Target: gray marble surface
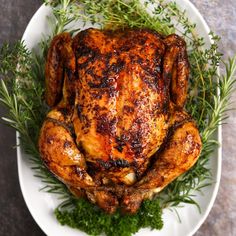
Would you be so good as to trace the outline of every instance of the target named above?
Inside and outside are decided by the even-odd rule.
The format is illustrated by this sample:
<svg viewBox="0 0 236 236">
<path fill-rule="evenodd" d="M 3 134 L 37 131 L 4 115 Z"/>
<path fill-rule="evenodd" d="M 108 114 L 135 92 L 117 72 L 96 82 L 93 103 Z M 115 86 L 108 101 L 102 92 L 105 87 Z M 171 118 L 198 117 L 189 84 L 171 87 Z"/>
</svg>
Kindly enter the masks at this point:
<svg viewBox="0 0 236 236">
<path fill-rule="evenodd" d="M 42 236 L 44 234 L 33 220 L 24 202 L 20 189 L 18 180 L 16 158 L 16 152 L 13 148 L 15 145 L 15 131 L 0 123 L 0 218 L 0 236 L 16 236 L 21 235 Z M 236 163 L 234 163 L 234 159 L 236 152 L 236 147 L 235 143 L 236 137 L 236 111 L 229 111 L 229 118 L 223 128 L 223 156 L 222 177 L 219 192 L 215 203 L 210 213 L 205 222 L 194 236 L 206 236 L 210 235 L 217 236 L 236 236 Z M 236 53 L 236 0 L 192 0 L 206 20 L 212 30 L 222 37 L 222 41 L 220 47 L 226 58 Z M 0 47 L 4 41 L 14 42 L 21 37 L 28 22 L 41 3 L 41 0 L 0 0 Z M 0 105 L 0 116 L 4 115 L 6 111 Z M 236 101 L 236 94 L 234 94 L 232 100 Z"/>
<path fill-rule="evenodd" d="M 236 111 L 231 111 L 229 114 L 229 118 L 223 128 L 223 141 L 222 146 L 223 150 L 222 171 L 222 177 L 218 195 L 217 196 L 216 201 L 207 219 L 195 236 L 199 236 L 214 235 L 219 236 L 223 235 L 228 236 L 236 236 L 236 163 L 233 162 L 236 154 L 236 147 L 235 143 L 236 139 Z M 213 0 L 209 1 L 205 0 L 192 0 L 206 20 L 212 30 L 221 36 L 222 40 L 220 46 L 221 51 L 224 53 L 224 58 L 227 58 L 236 54 L 236 0 Z M 233 93 L 232 100 L 234 103 L 234 107 L 236 107 L 236 93 Z"/>
</svg>

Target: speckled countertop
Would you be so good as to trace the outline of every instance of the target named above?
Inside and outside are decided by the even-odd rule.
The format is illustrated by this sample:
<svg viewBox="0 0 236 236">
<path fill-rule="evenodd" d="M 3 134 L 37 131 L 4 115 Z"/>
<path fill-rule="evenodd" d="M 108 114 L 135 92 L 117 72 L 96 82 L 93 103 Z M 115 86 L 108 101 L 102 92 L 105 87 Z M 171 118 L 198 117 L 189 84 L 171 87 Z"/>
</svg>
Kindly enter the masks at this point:
<svg viewBox="0 0 236 236">
<path fill-rule="evenodd" d="M 15 131 L 1 124 L 0 125 L 0 236 L 16 236 L 21 235 L 42 236 L 44 234 L 33 220 L 23 200 L 20 189 L 18 180 L 16 158 L 16 151 L 12 148 L 15 144 Z M 229 118 L 223 128 L 223 151 L 222 174 L 221 182 L 219 192 L 215 203 L 210 213 L 205 222 L 194 236 L 206 236 L 210 235 L 217 236 L 236 236 L 236 163 L 234 160 L 236 153 L 236 111 L 229 111 Z M 195 4 L 202 14 L 212 30 L 222 37 L 222 41 L 220 45 L 221 50 L 226 58 L 236 53 L 236 0 L 190 0 Z M 5 41 L 13 42 L 21 37 L 28 22 L 34 13 L 41 4 L 41 0 L 0 0 L 0 46 Z M 0 116 L 4 115 L 5 110 L 0 106 Z M 236 92 L 231 100 L 236 101 Z"/>
<path fill-rule="evenodd" d="M 210 235 L 219 236 L 225 235 L 226 236 L 236 236 L 236 164 L 234 161 L 236 154 L 236 147 L 235 143 L 236 139 L 236 111 L 231 111 L 229 114 L 229 118 L 223 128 L 223 145 L 222 176 L 219 191 L 214 205 L 207 219 L 196 234 L 196 236 L 206 236 Z M 221 51 L 224 53 L 224 58 L 232 56 L 236 53 L 236 0 L 213 0 L 209 1 L 205 0 L 191 0 L 196 6 L 204 17 L 212 30 L 221 36 L 222 40 L 220 46 Z M 236 93 L 233 93 L 232 101 L 236 102 Z M 233 107 L 236 107 L 235 103 Z"/>
</svg>

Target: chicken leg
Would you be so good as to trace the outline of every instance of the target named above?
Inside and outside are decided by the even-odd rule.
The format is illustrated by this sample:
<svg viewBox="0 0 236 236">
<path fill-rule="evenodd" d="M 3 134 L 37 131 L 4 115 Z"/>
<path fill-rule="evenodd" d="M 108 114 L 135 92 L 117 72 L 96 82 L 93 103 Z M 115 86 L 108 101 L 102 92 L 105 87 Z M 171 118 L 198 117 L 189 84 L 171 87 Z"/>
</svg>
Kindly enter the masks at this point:
<svg viewBox="0 0 236 236">
<path fill-rule="evenodd" d="M 169 133 L 169 139 L 163 149 L 163 151 L 157 154 L 157 158 L 155 162 L 151 168 L 142 179 L 133 186 L 133 191 L 125 196 L 122 203 L 124 211 L 131 213 L 135 213 L 138 209 L 143 200 L 152 197 L 154 193 L 158 193 L 166 186 L 175 179 L 194 165 L 198 158 L 201 150 L 201 140 L 198 129 L 193 121 L 186 117 L 186 113 L 181 114 L 181 112 L 175 112 L 173 119 L 173 124 L 170 132 Z"/>
</svg>

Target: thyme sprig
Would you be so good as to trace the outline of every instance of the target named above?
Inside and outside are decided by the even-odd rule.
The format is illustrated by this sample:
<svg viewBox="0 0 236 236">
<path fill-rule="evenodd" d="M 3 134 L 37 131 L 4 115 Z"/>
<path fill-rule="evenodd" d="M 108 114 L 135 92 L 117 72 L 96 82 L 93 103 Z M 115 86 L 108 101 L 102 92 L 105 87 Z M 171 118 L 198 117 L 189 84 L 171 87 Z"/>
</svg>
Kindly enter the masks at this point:
<svg viewBox="0 0 236 236">
<path fill-rule="evenodd" d="M 79 14 L 79 5 L 78 1 L 64 0 L 53 1 L 51 0 L 44 0 L 45 5 L 51 7 L 53 12 L 53 17 L 49 18 L 49 23 L 50 21 L 52 31 L 52 35 L 50 36 L 53 36 L 65 31 L 68 31 L 67 27 L 74 21 L 76 21 L 80 18 L 81 14 Z"/>
<path fill-rule="evenodd" d="M 104 232 L 108 235 L 120 235 L 127 236 L 138 231 L 142 227 L 149 227 L 156 229 L 162 228 L 161 208 L 178 206 L 182 203 L 194 204 L 200 209 L 194 197 L 195 191 L 201 191 L 211 183 L 211 172 L 207 165 L 210 156 L 218 144 L 214 136 L 214 132 L 227 116 L 230 104 L 229 100 L 234 88 L 236 65 L 236 56 L 223 65 L 225 69 L 225 75 L 218 76 L 218 67 L 221 61 L 222 54 L 218 52 L 218 45 L 219 37 L 210 32 L 213 43 L 207 48 L 202 37 L 196 33 L 196 24 L 187 17 L 186 12 L 179 9 L 175 2 L 167 2 L 163 0 L 148 0 L 144 1 L 134 0 L 92 0 L 45 0 L 45 4 L 51 7 L 53 15 L 49 20 L 51 24 L 51 35 L 43 38 L 38 50 L 31 52 L 25 47 L 23 42 L 19 42 L 12 46 L 7 44 L 2 47 L 0 53 L 0 101 L 8 108 L 9 112 L 7 116 L 3 118 L 6 123 L 17 130 L 20 134 L 21 145 L 26 153 L 30 155 L 30 160 L 36 176 L 40 178 L 44 185 L 43 190 L 48 192 L 57 194 L 63 200 L 54 213 L 60 222 L 82 230 L 94 236 Z M 202 136 L 203 148 L 200 158 L 194 167 L 166 187 L 157 197 L 154 201 L 145 201 L 137 215 L 124 217 L 118 212 L 112 216 L 107 215 L 93 205 L 80 199 L 75 199 L 63 184 L 56 179 L 44 166 L 40 158 L 37 147 L 37 141 L 40 128 L 48 109 L 44 102 L 43 96 L 44 92 L 44 66 L 48 45 L 53 36 L 64 31 L 70 31 L 72 34 L 80 30 L 73 25 L 77 21 L 93 24 L 97 27 L 113 29 L 122 28 L 147 28 L 155 30 L 164 35 L 176 32 L 182 35 L 188 43 L 191 71 L 188 101 L 186 105 L 186 109 L 196 121 Z"/>
</svg>

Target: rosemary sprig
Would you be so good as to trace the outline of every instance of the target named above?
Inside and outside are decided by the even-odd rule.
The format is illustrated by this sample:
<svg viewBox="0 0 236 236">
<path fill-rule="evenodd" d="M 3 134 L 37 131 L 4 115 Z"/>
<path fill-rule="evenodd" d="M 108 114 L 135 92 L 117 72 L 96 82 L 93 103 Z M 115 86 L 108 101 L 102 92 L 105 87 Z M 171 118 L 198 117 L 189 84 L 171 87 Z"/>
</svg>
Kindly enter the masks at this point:
<svg viewBox="0 0 236 236">
<path fill-rule="evenodd" d="M 236 57 L 232 58 L 229 58 L 229 59 L 228 63 L 223 62 L 225 67 L 225 75 L 222 76 L 219 80 L 218 89 L 219 87 L 219 96 L 214 96 L 213 99 L 214 99 L 214 103 L 212 104 L 208 104 L 209 108 L 212 112 L 210 114 L 208 126 L 206 127 L 202 133 L 203 139 L 206 142 L 212 135 L 218 126 L 222 124 L 222 120 L 223 121 L 227 118 L 227 114 L 226 113 L 228 110 L 229 100 L 231 95 L 234 90 L 234 85 L 236 81 L 235 82 L 234 76 L 236 72 Z"/>
<path fill-rule="evenodd" d="M 227 116 L 226 113 L 229 108 L 229 100 L 235 81 L 234 76 L 236 68 L 236 57 L 229 59 L 228 63 L 223 63 L 226 69 L 225 75 L 217 76 L 217 69 L 222 55 L 218 51 L 218 45 L 219 37 L 211 33 L 213 42 L 209 48 L 205 48 L 204 41 L 195 31 L 196 24 L 188 19 L 185 11 L 181 11 L 175 3 L 162 0 L 145 0 L 141 4 L 139 0 L 94 0 L 59 0 L 55 1 L 45 0 L 46 4 L 52 8 L 53 16 L 50 20 L 52 31 L 50 36 L 41 40 L 39 53 L 29 52 L 25 47 L 23 42 L 19 42 L 11 47 L 7 44 L 2 47 L 0 53 L 0 74 L 1 78 L 0 89 L 0 100 L 9 110 L 8 116 L 3 118 L 9 125 L 20 132 L 21 144 L 25 152 L 29 154 L 36 177 L 41 178 L 45 186 L 42 190 L 52 193 L 56 193 L 63 201 L 55 212 L 58 220 L 63 224 L 67 224 L 72 227 L 79 228 L 90 234 L 97 235 L 104 232 L 108 235 L 129 235 L 136 232 L 142 227 L 149 227 L 158 229 L 162 228 L 161 213 L 161 208 L 168 207 L 175 207 L 182 203 L 194 204 L 200 209 L 194 198 L 194 191 L 201 191 L 210 184 L 211 174 L 207 164 L 211 154 L 217 145 L 217 140 L 214 139 L 214 133 L 217 128 Z M 166 187 L 162 193 L 153 201 L 145 201 L 138 214 L 132 217 L 124 217 L 118 212 L 113 216 L 108 216 L 91 204 L 82 200 L 75 199 L 63 184 L 56 179 L 44 166 L 40 159 L 37 147 L 37 141 L 40 128 L 48 109 L 43 102 L 44 84 L 44 69 L 45 57 L 49 43 L 53 36 L 64 31 L 70 31 L 72 34 L 81 29 L 74 28 L 73 22 L 78 21 L 89 22 L 99 27 L 112 29 L 129 27 L 142 28 L 149 28 L 166 35 L 176 31 L 184 37 L 188 43 L 191 73 L 188 102 L 185 107 L 197 122 L 202 136 L 203 146 L 201 156 L 195 166 Z M 155 8 L 150 8 L 151 4 Z"/>
<path fill-rule="evenodd" d="M 33 56 L 29 50 L 25 47 L 23 42 L 18 42 L 12 47 L 8 44 L 3 45 L 0 52 L 0 66 L 1 70 L 0 79 L 1 77 L 0 86 L 0 101 L 8 110 L 8 116 L 2 118 L 7 124 L 17 130 L 20 135 L 20 142 L 23 149 L 26 154 L 29 154 L 32 167 L 35 171 L 35 175 L 41 178 L 43 182 L 47 184 L 46 188 L 51 192 L 56 192 L 60 187 L 60 194 L 65 193 L 65 186 L 52 176 L 42 163 L 37 146 L 39 131 L 46 114 L 47 108 L 43 101 L 44 84 L 39 75 L 43 72 L 35 73 L 37 68 L 41 63 L 38 57 Z"/>
</svg>

